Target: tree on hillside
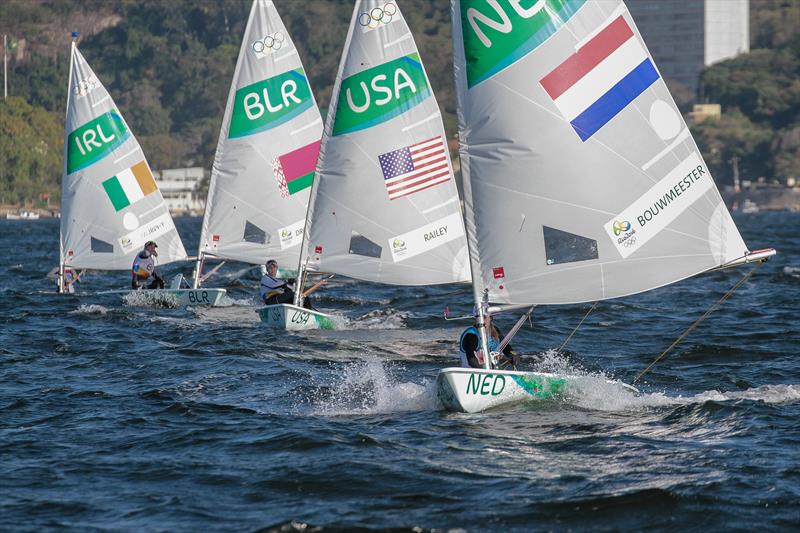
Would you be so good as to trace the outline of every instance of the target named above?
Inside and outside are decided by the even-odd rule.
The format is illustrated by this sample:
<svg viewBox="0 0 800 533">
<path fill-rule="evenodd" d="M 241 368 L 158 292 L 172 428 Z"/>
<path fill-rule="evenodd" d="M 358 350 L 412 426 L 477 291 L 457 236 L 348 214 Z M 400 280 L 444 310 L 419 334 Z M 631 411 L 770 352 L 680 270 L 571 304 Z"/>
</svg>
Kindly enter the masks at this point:
<svg viewBox="0 0 800 533">
<path fill-rule="evenodd" d="M 22 203 L 38 199 L 42 193 L 58 191 L 61 174 L 61 166 L 63 146 L 63 129 L 58 116 L 40 107 L 33 107 L 20 97 L 10 96 L 6 101 L 0 101 L 0 203 Z"/>
</svg>

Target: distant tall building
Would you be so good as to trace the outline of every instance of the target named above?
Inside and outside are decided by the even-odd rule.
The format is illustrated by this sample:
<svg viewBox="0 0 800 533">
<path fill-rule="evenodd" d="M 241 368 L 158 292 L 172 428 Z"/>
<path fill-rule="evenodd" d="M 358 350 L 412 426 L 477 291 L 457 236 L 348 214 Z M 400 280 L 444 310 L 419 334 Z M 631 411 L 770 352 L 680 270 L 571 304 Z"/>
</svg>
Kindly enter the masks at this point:
<svg viewBox="0 0 800 533">
<path fill-rule="evenodd" d="M 749 51 L 749 0 L 626 0 L 627 5 L 663 77 L 682 83 L 696 94 L 698 86 L 700 72 L 704 67 Z"/>
</svg>

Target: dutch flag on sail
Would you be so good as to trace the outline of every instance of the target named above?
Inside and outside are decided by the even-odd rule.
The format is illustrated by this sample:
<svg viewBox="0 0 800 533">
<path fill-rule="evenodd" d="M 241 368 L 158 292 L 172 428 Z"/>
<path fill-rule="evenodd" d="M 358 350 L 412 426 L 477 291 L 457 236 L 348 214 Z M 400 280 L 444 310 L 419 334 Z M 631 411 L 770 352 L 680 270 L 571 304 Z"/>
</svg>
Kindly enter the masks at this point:
<svg viewBox="0 0 800 533">
<path fill-rule="evenodd" d="M 619 16 L 542 79 L 540 83 L 562 114 L 570 123 L 583 141 L 587 140 L 634 100 L 658 79 L 659 75 L 649 57 L 623 16 Z"/>
</svg>

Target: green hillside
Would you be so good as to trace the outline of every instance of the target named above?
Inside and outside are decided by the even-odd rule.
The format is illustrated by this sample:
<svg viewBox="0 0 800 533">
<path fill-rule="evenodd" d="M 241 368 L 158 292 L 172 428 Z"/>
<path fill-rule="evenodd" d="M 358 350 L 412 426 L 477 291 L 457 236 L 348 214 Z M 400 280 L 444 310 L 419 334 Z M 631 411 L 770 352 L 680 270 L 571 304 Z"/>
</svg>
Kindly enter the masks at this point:
<svg viewBox="0 0 800 533">
<path fill-rule="evenodd" d="M 6 0 L 0 3 L 0 30 L 12 38 L 9 89 L 14 96 L 0 106 L 0 203 L 35 199 L 45 192 L 58 196 L 70 34 L 71 29 L 81 32 L 80 49 L 114 98 L 141 143 L 154 169 L 194 165 L 210 166 L 217 143 L 217 135 L 251 0 L 118 0 Z M 707 69 L 702 76 L 703 99 L 723 103 L 725 116 L 719 121 L 705 123 L 695 128 L 700 144 L 719 180 L 725 182 L 730 174 L 726 160 L 737 154 L 742 160 L 742 170 L 750 176 L 797 176 L 800 163 L 800 41 L 798 37 L 800 2 L 775 0 L 751 0 L 753 52 Z M 323 114 L 329 103 L 332 87 L 352 9 L 351 0 L 275 0 L 298 48 Z M 449 0 L 405 0 L 401 3 L 442 109 L 448 135 L 455 135 L 455 99 L 453 83 Z"/>
</svg>

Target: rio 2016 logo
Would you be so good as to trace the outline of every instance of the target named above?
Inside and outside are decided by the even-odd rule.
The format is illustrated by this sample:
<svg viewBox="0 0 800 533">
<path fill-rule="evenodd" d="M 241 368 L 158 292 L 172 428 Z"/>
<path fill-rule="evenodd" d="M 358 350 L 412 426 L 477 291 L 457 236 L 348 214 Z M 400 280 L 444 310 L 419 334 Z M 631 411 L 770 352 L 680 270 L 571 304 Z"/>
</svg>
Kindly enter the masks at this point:
<svg viewBox="0 0 800 533">
<path fill-rule="evenodd" d="M 392 245 L 394 249 L 400 248 L 405 246 L 405 242 L 399 239 L 394 239 Z"/>
<path fill-rule="evenodd" d="M 283 229 L 280 234 L 283 239 L 289 238 L 291 236 L 291 232 L 289 230 L 285 229 Z"/>
<path fill-rule="evenodd" d="M 615 220 L 613 224 L 613 231 L 615 236 L 619 236 L 622 233 L 626 232 L 630 230 L 631 226 L 630 222 L 626 221 L 619 222 Z"/>
</svg>

